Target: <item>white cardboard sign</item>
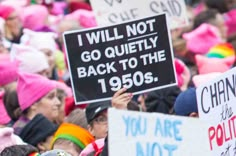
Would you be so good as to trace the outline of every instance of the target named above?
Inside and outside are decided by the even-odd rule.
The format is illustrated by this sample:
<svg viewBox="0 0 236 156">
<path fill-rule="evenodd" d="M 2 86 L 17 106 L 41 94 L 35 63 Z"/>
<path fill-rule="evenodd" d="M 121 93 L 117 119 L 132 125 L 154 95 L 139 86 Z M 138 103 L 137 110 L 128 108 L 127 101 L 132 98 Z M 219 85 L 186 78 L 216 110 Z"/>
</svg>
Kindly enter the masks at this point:
<svg viewBox="0 0 236 156">
<path fill-rule="evenodd" d="M 191 156 L 209 156 L 210 151 L 208 148 L 207 135 L 208 134 L 204 133 L 207 127 L 200 120 L 196 118 L 173 116 L 175 115 L 166 115 L 158 113 L 145 113 L 130 111 L 126 111 L 111 109 L 110 108 L 108 112 L 109 132 L 109 155 L 112 156 Z"/>
<path fill-rule="evenodd" d="M 187 25 L 188 24 L 188 20 L 186 10 L 186 6 L 184 0 L 130 0 L 90 0 L 98 25 L 100 25 L 104 26 L 113 24 L 118 23 L 129 20 L 137 19 L 158 14 L 166 13 L 169 20 L 170 26 L 172 29 L 182 27 Z"/>
<path fill-rule="evenodd" d="M 236 117 L 235 112 L 236 114 L 236 68 L 234 68 L 226 72 L 217 78 L 197 88 L 197 96 L 199 116 L 201 120 L 209 124 L 210 125 L 205 133 L 208 134 L 209 149 L 211 150 L 212 156 L 235 155 L 236 151 L 236 126 L 235 122 Z"/>
</svg>

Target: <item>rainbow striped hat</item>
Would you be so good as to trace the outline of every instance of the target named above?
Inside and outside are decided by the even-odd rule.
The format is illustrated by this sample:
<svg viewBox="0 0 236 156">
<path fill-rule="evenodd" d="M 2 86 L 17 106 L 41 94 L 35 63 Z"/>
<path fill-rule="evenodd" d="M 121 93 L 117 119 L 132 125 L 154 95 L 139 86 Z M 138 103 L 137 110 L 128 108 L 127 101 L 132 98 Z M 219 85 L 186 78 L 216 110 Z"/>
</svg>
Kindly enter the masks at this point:
<svg viewBox="0 0 236 156">
<path fill-rule="evenodd" d="M 212 47 L 206 55 L 209 58 L 223 58 L 230 57 L 235 55 L 235 51 L 233 47 L 230 43 L 220 43 L 222 44 L 218 44 Z"/>
<path fill-rule="evenodd" d="M 69 123 L 62 123 L 54 135 L 51 146 L 52 148 L 54 144 L 57 139 L 63 139 L 68 140 L 72 142 L 82 149 L 84 149 L 86 146 L 94 141 L 94 137 L 85 129 L 81 128 L 80 126 Z"/>
</svg>

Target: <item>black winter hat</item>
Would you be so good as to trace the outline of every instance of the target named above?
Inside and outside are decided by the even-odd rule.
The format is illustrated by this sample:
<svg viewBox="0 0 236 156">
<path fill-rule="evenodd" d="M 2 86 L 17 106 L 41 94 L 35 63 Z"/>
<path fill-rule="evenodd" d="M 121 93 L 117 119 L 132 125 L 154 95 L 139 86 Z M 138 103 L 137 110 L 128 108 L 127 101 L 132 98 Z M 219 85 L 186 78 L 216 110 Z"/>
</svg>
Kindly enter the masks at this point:
<svg viewBox="0 0 236 156">
<path fill-rule="evenodd" d="M 58 127 L 58 126 L 50 121 L 45 117 L 42 114 L 38 114 L 24 127 L 19 135 L 22 139 L 24 141 L 34 146 L 38 146 L 36 145 L 41 142 L 46 140 L 47 138 L 48 137 L 53 135 L 56 131 Z"/>
<path fill-rule="evenodd" d="M 171 111 L 173 108 L 175 101 L 177 97 L 181 92 L 181 90 L 176 86 L 172 86 L 174 87 L 170 87 L 154 91 L 147 94 L 147 98 L 145 100 L 145 105 L 148 113 L 149 112 L 157 112 L 167 114 L 171 113 Z"/>
</svg>

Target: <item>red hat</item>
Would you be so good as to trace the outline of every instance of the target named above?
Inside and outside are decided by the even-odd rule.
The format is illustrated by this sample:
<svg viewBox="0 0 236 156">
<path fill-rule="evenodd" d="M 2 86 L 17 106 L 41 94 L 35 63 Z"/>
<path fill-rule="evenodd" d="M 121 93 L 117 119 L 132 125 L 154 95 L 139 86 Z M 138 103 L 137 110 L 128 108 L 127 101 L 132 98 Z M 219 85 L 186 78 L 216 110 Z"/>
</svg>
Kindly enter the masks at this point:
<svg viewBox="0 0 236 156">
<path fill-rule="evenodd" d="M 87 104 L 76 105 L 74 101 L 74 97 L 66 97 L 65 102 L 65 108 L 64 108 L 66 116 L 68 116 L 74 109 L 78 108 L 82 109 L 86 108 Z"/>
<path fill-rule="evenodd" d="M 14 12 L 15 10 L 13 7 L 5 5 L 0 5 L 0 17 L 1 17 L 6 20 L 10 15 L 10 14 Z"/>
</svg>

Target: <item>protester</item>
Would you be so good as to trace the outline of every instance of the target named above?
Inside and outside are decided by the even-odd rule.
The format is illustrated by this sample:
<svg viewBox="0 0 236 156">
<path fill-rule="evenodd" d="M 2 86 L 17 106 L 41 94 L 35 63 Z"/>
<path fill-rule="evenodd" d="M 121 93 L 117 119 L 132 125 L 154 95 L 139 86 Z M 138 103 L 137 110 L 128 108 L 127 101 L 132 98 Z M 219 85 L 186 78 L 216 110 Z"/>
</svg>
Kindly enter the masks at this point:
<svg viewBox="0 0 236 156">
<path fill-rule="evenodd" d="M 174 111 L 176 115 L 184 116 L 197 117 L 198 117 L 197 99 L 196 96 L 196 88 L 189 88 L 189 89 L 179 94 L 179 95 L 176 99 L 175 103 L 174 104 Z"/>
<path fill-rule="evenodd" d="M 18 12 L 17 12 L 15 8 L 7 5 L 4 5 L 0 4 L 0 17 L 3 18 L 5 22 L 4 27 L 4 32 L 2 32 L 4 36 L 9 42 L 14 43 L 20 43 L 20 39 L 23 33 L 22 32 L 22 27 Z"/>
<path fill-rule="evenodd" d="M 94 139 L 99 139 L 104 138 L 106 137 L 108 133 L 107 116 L 107 109 L 111 107 L 111 102 L 109 101 L 105 101 L 103 102 L 99 102 L 90 104 L 86 107 L 85 114 L 86 112 L 86 117 L 88 124 L 88 129 L 91 134 L 96 138 Z"/>
<path fill-rule="evenodd" d="M 23 113 L 13 126 L 16 134 L 20 134 L 21 131 L 24 127 L 28 123 L 38 114 L 41 113 L 51 121 L 54 123 L 59 114 L 59 108 L 60 102 L 57 96 L 56 84 L 52 81 L 46 78 L 39 75 L 24 73 L 20 73 L 18 79 L 17 90 L 20 107 Z"/>
</svg>

